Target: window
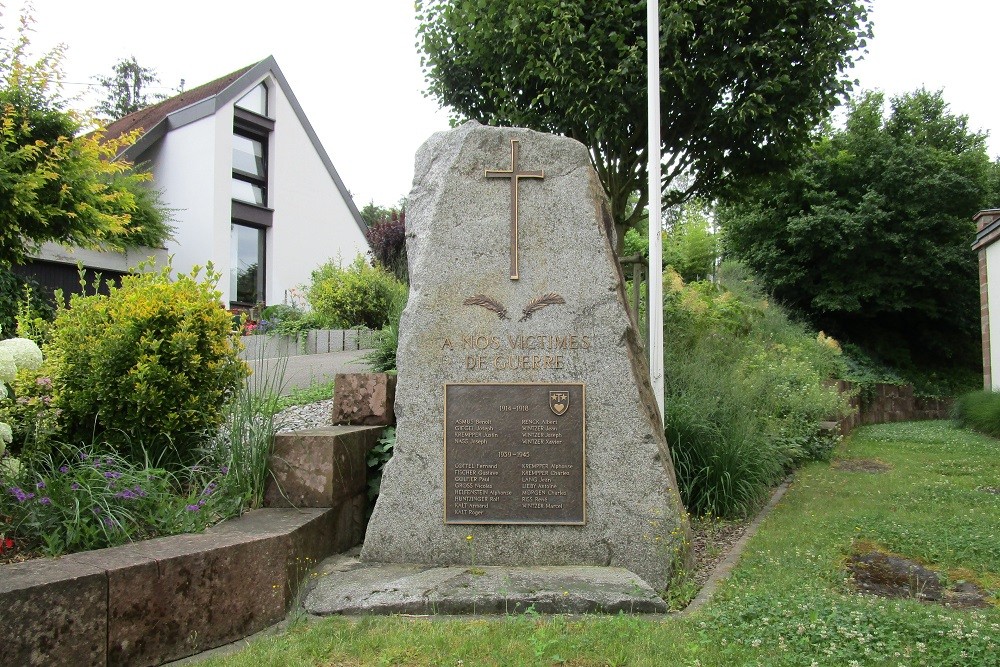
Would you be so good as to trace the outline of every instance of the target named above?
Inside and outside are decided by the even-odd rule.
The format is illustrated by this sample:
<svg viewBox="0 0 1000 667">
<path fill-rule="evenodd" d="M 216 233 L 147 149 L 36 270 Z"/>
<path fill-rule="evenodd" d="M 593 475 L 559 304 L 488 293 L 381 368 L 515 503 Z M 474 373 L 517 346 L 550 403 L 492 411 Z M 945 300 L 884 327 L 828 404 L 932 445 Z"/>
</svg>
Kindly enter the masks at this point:
<svg viewBox="0 0 1000 667">
<path fill-rule="evenodd" d="M 265 265 L 267 228 L 272 224 L 273 210 L 269 208 L 268 177 L 268 143 L 275 124 L 268 116 L 268 87 L 261 82 L 234 103 L 231 184 L 232 209 L 231 226 L 230 288 L 229 298 L 233 307 L 252 307 L 265 302 L 266 269 Z"/>
<path fill-rule="evenodd" d="M 233 222 L 231 226 L 230 300 L 235 305 L 253 306 L 264 302 L 264 278 L 265 240 L 266 230 Z"/>
<path fill-rule="evenodd" d="M 267 175 L 266 136 L 258 136 L 240 131 L 233 134 L 232 160 L 232 198 L 238 200 L 265 207 L 267 203 Z"/>
<path fill-rule="evenodd" d="M 265 83 L 261 83 L 252 89 L 236 102 L 235 106 L 266 117 L 268 109 L 268 92 Z"/>
</svg>

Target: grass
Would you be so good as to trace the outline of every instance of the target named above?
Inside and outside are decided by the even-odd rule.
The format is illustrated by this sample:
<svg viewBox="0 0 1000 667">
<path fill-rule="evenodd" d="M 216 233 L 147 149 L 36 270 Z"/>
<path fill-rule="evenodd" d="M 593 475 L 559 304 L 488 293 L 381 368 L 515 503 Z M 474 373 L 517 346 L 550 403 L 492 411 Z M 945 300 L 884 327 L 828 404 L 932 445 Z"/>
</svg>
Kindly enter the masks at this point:
<svg viewBox="0 0 1000 667">
<path fill-rule="evenodd" d="M 798 472 L 790 490 L 750 542 L 738 566 L 710 603 L 692 615 L 651 618 L 620 616 L 572 618 L 525 615 L 489 619 L 435 620 L 392 617 L 322 619 L 255 642 L 241 653 L 204 663 L 210 665 L 635 665 L 1000 665 L 1000 495 L 989 490 L 1000 489 L 1000 442 L 956 428 L 946 421 L 887 425 L 859 429 L 837 452 L 837 459 L 877 459 L 890 467 L 885 473 L 854 472 L 826 463 L 811 463 Z M 964 611 L 909 599 L 887 600 L 854 592 L 843 562 L 857 543 L 871 544 L 925 564 L 951 580 L 974 581 L 990 593 L 993 608 Z"/>
<path fill-rule="evenodd" d="M 293 388 L 285 395 L 279 397 L 276 402 L 276 406 L 279 411 L 293 406 L 304 405 L 333 398 L 334 385 L 334 381 L 320 383 L 316 382 L 311 383 L 309 387 L 303 388 Z"/>
</svg>

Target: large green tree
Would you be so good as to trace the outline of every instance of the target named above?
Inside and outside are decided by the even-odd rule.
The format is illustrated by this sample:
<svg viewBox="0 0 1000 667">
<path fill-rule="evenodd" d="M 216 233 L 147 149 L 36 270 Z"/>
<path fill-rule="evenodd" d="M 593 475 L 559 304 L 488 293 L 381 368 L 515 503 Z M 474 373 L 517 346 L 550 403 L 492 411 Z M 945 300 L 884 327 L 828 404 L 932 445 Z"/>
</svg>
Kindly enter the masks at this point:
<svg viewBox="0 0 1000 667">
<path fill-rule="evenodd" d="M 586 144 L 607 194 L 620 235 L 641 218 L 646 204 L 646 2 L 574 0 L 417 0 L 418 38 L 430 95 L 462 117 L 490 124 L 523 126 L 569 136 Z M 844 73 L 852 65 L 852 55 L 870 33 L 866 0 L 681 0 L 661 2 L 661 140 L 664 153 L 664 207 L 698 194 L 711 194 L 724 180 L 772 170 L 808 141 L 809 133 L 851 86 Z"/>
<path fill-rule="evenodd" d="M 882 93 L 867 93 L 849 105 L 844 128 L 827 127 L 791 172 L 762 181 L 720 207 L 719 214 L 729 251 L 756 271 L 776 297 L 808 315 L 818 327 L 856 344 L 894 365 L 940 366 L 946 363 L 975 367 L 979 357 L 979 322 L 977 260 L 970 247 L 976 231 L 970 217 L 987 203 L 992 166 L 986 152 L 985 135 L 971 130 L 965 116 L 951 113 L 940 92 L 919 91 L 893 98 L 887 116 Z"/>
<path fill-rule="evenodd" d="M 60 93 L 62 49 L 57 49 L 33 61 L 29 57 L 31 17 L 23 17 L 15 38 L 10 40 L 0 37 L 0 268 L 24 262 L 43 242 L 50 241 L 87 247 L 117 247 L 159 244 L 169 236 L 168 213 L 160 206 L 157 193 L 147 188 L 151 174 L 133 168 L 129 162 L 113 159 L 120 149 L 136 138 L 130 134 L 107 142 L 99 131 L 81 134 L 85 120 L 68 108 Z"/>
<path fill-rule="evenodd" d="M 159 81 L 155 68 L 142 67 L 133 56 L 118 60 L 112 67 L 112 74 L 93 77 L 99 86 L 104 89 L 104 97 L 95 108 L 95 113 L 99 116 L 116 120 L 135 112 L 155 102 L 165 99 L 165 95 L 157 93 L 149 94 L 148 89 Z"/>
</svg>

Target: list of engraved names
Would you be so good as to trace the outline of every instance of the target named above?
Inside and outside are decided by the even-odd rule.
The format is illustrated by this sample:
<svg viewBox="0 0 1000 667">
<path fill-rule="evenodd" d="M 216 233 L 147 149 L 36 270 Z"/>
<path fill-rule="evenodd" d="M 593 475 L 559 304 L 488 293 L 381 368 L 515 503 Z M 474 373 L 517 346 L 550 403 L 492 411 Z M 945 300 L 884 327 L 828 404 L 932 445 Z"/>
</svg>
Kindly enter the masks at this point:
<svg viewBox="0 0 1000 667">
<path fill-rule="evenodd" d="M 445 384 L 445 522 L 450 523 L 506 523 L 583 524 L 585 520 L 585 445 L 584 441 L 585 389 L 583 384 L 481 384 Z"/>
</svg>

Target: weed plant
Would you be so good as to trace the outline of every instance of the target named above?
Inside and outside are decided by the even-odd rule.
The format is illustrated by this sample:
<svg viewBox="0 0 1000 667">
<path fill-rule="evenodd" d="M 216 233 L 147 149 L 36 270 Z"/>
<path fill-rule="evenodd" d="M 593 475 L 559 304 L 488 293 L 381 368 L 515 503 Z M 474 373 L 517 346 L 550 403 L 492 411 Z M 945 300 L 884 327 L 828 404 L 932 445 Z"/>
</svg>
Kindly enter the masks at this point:
<svg viewBox="0 0 1000 667">
<path fill-rule="evenodd" d="M 387 372 L 396 370 L 396 354 L 398 345 L 400 320 L 406 305 L 408 293 L 400 293 L 392 302 L 387 323 L 375 337 L 373 349 L 366 354 L 364 358 L 374 372 Z"/>
</svg>

